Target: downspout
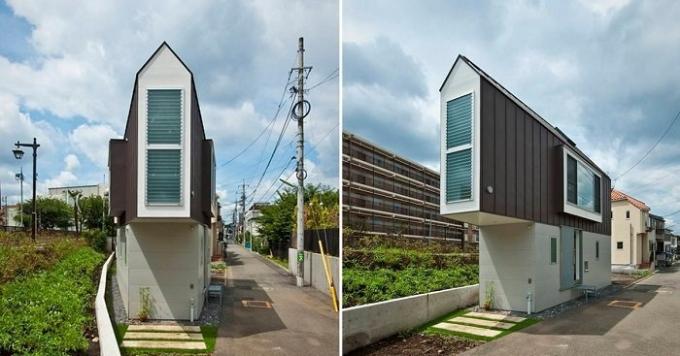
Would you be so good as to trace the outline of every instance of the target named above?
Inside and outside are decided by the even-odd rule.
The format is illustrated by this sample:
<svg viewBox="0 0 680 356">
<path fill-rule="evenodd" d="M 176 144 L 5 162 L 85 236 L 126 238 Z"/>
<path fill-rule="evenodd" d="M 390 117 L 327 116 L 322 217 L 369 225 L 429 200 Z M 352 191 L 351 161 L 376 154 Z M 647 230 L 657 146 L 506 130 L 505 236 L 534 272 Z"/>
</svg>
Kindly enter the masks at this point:
<svg viewBox="0 0 680 356">
<path fill-rule="evenodd" d="M 193 324 L 194 320 L 194 298 L 191 298 L 191 303 L 190 316 L 190 320 Z"/>
<path fill-rule="evenodd" d="M 531 315 L 532 296 L 532 292 L 529 290 L 527 293 L 527 298 L 526 296 L 527 302 L 527 315 Z"/>
</svg>

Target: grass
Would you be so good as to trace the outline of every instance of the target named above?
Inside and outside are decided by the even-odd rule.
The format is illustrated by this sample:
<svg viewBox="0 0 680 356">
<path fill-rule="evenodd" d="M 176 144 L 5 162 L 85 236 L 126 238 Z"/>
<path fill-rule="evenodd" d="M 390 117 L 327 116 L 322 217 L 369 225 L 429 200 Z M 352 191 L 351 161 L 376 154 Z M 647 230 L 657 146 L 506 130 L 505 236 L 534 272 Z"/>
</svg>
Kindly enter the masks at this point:
<svg viewBox="0 0 680 356">
<path fill-rule="evenodd" d="M 524 329 L 541 321 L 540 319 L 532 318 L 528 318 L 522 322 L 516 323 L 511 329 L 497 329 L 503 331 L 495 337 L 487 337 L 462 333 L 439 329 L 432 327 L 437 324 L 458 316 L 462 316 L 467 313 L 470 309 L 461 309 L 436 319 L 416 329 L 415 332 L 419 332 L 428 335 L 453 336 L 475 340 L 488 341 L 496 340 L 509 334 Z"/>
<path fill-rule="evenodd" d="M 268 259 L 279 265 L 285 269 L 288 270 L 288 260 L 284 259 L 281 259 L 276 257 L 272 257 L 266 256 Z"/>
<path fill-rule="evenodd" d="M 645 269 L 643 270 L 637 270 L 633 272 L 633 276 L 637 279 L 640 279 L 648 276 L 652 274 L 652 271 L 648 270 L 649 269 Z"/>
<path fill-rule="evenodd" d="M 154 355 L 167 353 L 170 354 L 183 354 L 206 355 L 214 352 L 218 333 L 218 326 L 206 325 L 200 327 L 203 338 L 206 346 L 206 350 L 187 350 L 165 349 L 149 349 L 145 348 L 125 349 L 121 348 L 121 353 L 124 355 Z M 119 344 L 121 344 L 125 333 L 129 325 L 121 324 L 116 324 L 114 328 Z"/>
</svg>

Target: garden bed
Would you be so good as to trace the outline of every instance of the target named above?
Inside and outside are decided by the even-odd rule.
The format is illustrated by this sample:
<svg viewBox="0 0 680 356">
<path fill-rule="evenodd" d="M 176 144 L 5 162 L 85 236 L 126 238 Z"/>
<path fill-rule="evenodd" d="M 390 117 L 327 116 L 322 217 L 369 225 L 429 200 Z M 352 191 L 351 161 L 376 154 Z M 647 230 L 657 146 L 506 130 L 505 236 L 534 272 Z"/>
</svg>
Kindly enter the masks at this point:
<svg viewBox="0 0 680 356">
<path fill-rule="evenodd" d="M 424 293 L 470 285 L 478 283 L 478 275 L 479 271 L 477 254 L 465 253 L 442 253 L 386 247 L 379 247 L 372 249 L 344 249 L 343 254 L 343 308 L 377 302 Z"/>
<path fill-rule="evenodd" d="M 57 243 L 55 250 L 56 256 L 45 256 L 56 261 L 60 251 L 64 253 L 62 259 L 49 264 L 38 264 L 29 272 L 16 274 L 13 280 L 7 280 L 0 288 L 0 354 L 43 354 L 47 355 L 66 354 L 85 354 L 91 344 L 87 338 L 97 334 L 93 314 L 93 302 L 97 287 L 97 273 L 104 259 L 103 255 L 86 246 L 76 246 L 71 250 Z M 43 253 L 37 251 L 35 256 L 28 258 L 13 258 L 12 261 L 26 261 L 39 260 Z M 27 251 L 36 251 L 36 245 L 26 245 Z M 3 252 L 14 250 L 3 244 Z M 67 243 L 74 244 L 72 239 Z M 10 271 L 11 267 L 3 270 Z"/>
</svg>

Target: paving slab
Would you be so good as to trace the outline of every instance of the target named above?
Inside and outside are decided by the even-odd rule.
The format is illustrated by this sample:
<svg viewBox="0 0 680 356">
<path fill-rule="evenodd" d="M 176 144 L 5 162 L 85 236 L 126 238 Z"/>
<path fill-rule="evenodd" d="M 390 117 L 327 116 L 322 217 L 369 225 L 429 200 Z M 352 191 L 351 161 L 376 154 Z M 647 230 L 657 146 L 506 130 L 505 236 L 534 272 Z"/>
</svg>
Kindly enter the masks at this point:
<svg viewBox="0 0 680 356">
<path fill-rule="evenodd" d="M 452 319 L 447 320 L 447 322 L 462 323 L 477 325 L 487 327 L 497 328 L 504 329 L 510 329 L 517 324 L 512 323 L 508 323 L 499 321 L 485 320 L 460 316 Z"/>
<path fill-rule="evenodd" d="M 501 321 L 507 321 L 515 323 L 521 322 L 527 319 L 526 318 L 507 315 L 495 313 L 481 312 L 471 312 L 464 314 L 466 316 L 489 319 Z"/>
<path fill-rule="evenodd" d="M 203 336 L 199 333 L 192 333 L 170 332 L 127 332 L 124 336 L 124 340 L 152 340 L 156 339 L 171 340 L 196 340 L 203 341 Z"/>
<path fill-rule="evenodd" d="M 446 322 L 442 322 L 433 326 L 435 328 L 456 332 L 464 333 L 474 335 L 488 337 L 494 337 L 500 334 L 503 331 L 482 328 L 457 324 L 450 323 Z"/>
<path fill-rule="evenodd" d="M 207 345 L 202 341 L 199 342 L 195 341 L 161 341 L 139 340 L 124 340 L 121 346 L 124 348 L 138 348 L 161 349 L 186 350 L 205 350 Z"/>
<path fill-rule="evenodd" d="M 201 332 L 201 331 L 199 326 L 191 326 L 169 325 L 129 325 L 127 331 L 140 331 L 144 332 L 148 331 L 173 332 Z"/>
</svg>

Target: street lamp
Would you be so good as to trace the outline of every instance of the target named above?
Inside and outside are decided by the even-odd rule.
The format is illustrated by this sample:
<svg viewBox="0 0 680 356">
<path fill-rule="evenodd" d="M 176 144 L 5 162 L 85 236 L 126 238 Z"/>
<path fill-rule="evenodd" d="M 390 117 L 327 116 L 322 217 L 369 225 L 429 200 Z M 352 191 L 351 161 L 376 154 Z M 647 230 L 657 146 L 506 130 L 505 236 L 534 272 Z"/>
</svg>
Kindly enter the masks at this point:
<svg viewBox="0 0 680 356">
<path fill-rule="evenodd" d="M 18 141 L 14 144 L 16 148 L 12 151 L 16 159 L 21 160 L 25 152 L 19 148 L 24 147 L 31 147 L 33 150 L 33 178 L 32 209 L 32 230 L 31 234 L 33 242 L 37 241 L 36 240 L 37 219 L 36 210 L 37 205 L 36 202 L 36 197 L 37 163 L 36 165 L 37 157 L 37 148 L 41 146 L 37 142 L 36 138 L 34 136 L 33 143 L 22 143 Z"/>
</svg>

